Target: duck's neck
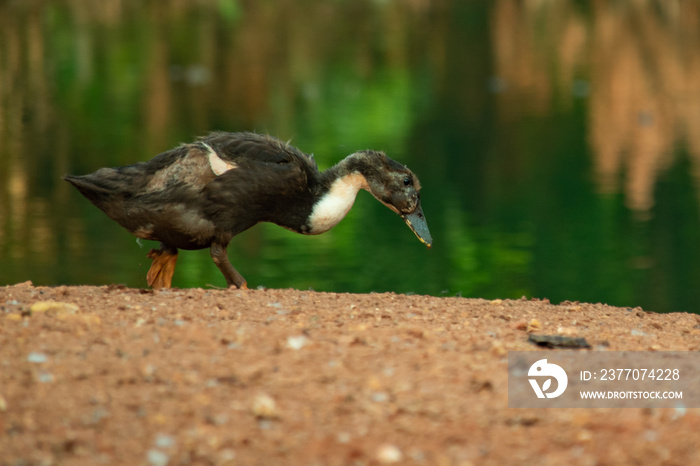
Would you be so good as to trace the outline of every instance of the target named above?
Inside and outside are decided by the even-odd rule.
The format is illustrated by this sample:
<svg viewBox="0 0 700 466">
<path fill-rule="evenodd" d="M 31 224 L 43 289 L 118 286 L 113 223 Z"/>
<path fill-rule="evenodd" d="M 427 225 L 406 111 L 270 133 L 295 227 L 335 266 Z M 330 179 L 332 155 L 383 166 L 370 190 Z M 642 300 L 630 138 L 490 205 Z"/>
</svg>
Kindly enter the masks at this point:
<svg viewBox="0 0 700 466">
<path fill-rule="evenodd" d="M 321 173 L 316 172 L 315 179 L 309 184 L 309 196 L 302 199 L 289 199 L 290 205 L 281 206 L 276 215 L 266 220 L 296 232 L 309 235 L 314 235 L 326 232 L 339 223 L 350 210 L 360 189 L 364 189 L 372 193 L 373 183 L 367 181 L 373 178 L 377 159 L 384 155 L 374 151 L 361 151 L 350 155 L 334 166 Z"/>
<path fill-rule="evenodd" d="M 319 234 L 329 230 L 340 222 L 350 210 L 360 189 L 364 189 L 371 192 L 366 176 L 372 172 L 372 166 L 377 162 L 373 159 L 380 154 L 371 151 L 362 151 L 350 155 L 334 166 L 321 173 L 320 184 L 321 188 L 315 196 L 314 202 L 304 230 L 305 234 Z"/>
<path fill-rule="evenodd" d="M 307 222 L 308 234 L 319 234 L 329 230 L 340 222 L 350 210 L 360 189 L 370 190 L 366 178 L 358 171 L 352 171 L 344 170 L 340 164 L 328 170 L 331 172 L 323 175 L 330 176 L 326 189 L 321 192 L 313 206 L 312 211 Z"/>
</svg>

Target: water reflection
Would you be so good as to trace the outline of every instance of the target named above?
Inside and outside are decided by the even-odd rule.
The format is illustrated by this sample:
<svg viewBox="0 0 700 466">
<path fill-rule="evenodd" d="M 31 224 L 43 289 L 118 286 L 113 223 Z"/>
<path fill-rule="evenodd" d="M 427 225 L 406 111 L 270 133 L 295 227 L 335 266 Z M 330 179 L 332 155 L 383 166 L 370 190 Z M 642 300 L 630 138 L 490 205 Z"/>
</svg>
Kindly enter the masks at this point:
<svg viewBox="0 0 700 466">
<path fill-rule="evenodd" d="M 252 284 L 358 292 L 387 290 L 486 297 L 538 296 L 558 300 L 600 301 L 661 311 L 700 311 L 700 289 L 698 178 L 700 170 L 700 4 L 683 2 L 474 1 L 246 2 L 234 0 L 169 1 L 152 4 L 127 0 L 0 2 L 0 284 L 29 280 L 43 284 L 100 284 L 117 282 L 142 287 L 148 265 L 144 248 L 59 179 L 65 172 L 81 173 L 142 160 L 213 129 L 266 131 L 315 154 L 322 168 L 363 147 L 383 149 L 418 172 L 424 186 L 423 205 L 435 239 L 435 249 L 426 252 L 400 220 L 368 196 L 361 196 L 350 216 L 326 236 L 300 237 L 273 226 L 259 226 L 235 239 L 230 249 L 231 260 Z M 175 286 L 223 285 L 223 280 L 205 252 L 180 254 Z"/>
</svg>

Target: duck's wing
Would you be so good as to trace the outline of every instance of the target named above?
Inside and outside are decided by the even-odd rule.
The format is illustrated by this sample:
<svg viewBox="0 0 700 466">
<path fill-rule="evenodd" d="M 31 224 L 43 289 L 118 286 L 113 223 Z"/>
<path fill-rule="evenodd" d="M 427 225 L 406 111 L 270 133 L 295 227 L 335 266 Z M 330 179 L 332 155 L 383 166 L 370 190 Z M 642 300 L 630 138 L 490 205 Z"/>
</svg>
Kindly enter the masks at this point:
<svg viewBox="0 0 700 466">
<path fill-rule="evenodd" d="M 235 163 L 238 159 L 246 159 L 262 163 L 275 163 L 279 164 L 290 163 L 296 163 L 314 171 L 318 170 L 312 155 L 306 154 L 293 146 L 276 138 L 270 136 L 247 132 L 234 133 L 222 132 L 215 132 L 199 140 L 213 148 L 224 161 Z"/>
<path fill-rule="evenodd" d="M 261 221 L 268 221 L 297 230 L 303 225 L 311 210 L 313 186 L 318 182 L 318 170 L 312 158 L 295 148 L 277 139 L 252 133 L 215 133 L 199 141 L 209 146 L 225 165 L 224 170 L 203 188 L 203 193 L 208 201 L 206 206 L 207 214 L 220 227 L 235 234 Z"/>
</svg>

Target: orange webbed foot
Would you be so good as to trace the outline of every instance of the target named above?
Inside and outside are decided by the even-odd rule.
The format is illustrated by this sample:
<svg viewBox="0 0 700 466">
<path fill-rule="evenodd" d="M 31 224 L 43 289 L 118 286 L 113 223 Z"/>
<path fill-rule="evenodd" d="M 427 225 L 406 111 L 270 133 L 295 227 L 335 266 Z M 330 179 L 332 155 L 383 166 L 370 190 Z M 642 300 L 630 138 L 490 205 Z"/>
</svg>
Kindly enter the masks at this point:
<svg viewBox="0 0 700 466">
<path fill-rule="evenodd" d="M 161 249 L 153 249 L 146 255 L 153 260 L 150 268 L 147 274 L 147 282 L 149 286 L 155 289 L 166 288 L 170 288 L 176 264 L 178 253 L 176 249 L 161 246 Z"/>
</svg>

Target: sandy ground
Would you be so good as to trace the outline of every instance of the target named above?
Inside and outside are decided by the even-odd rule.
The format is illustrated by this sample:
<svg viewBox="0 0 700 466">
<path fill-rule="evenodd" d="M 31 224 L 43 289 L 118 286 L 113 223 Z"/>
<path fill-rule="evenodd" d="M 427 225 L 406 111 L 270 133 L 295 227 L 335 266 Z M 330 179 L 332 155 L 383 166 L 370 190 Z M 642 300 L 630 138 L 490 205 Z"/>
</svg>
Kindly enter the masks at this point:
<svg viewBox="0 0 700 466">
<path fill-rule="evenodd" d="M 585 337 L 595 350 L 700 350 L 700 316 L 679 313 L 662 315 L 598 304 L 565 303 L 557 305 L 537 300 L 496 301 L 387 294 L 352 295 L 290 290 L 213 290 L 191 289 L 156 291 L 110 287 L 35 287 L 28 283 L 0 288 L 0 465 L 47 465 L 324 464 L 426 464 L 430 465 L 535 464 L 700 464 L 700 414 L 699 410 L 649 409 L 508 409 L 507 404 L 507 351 L 540 349 L 527 342 L 528 332 Z"/>
</svg>

